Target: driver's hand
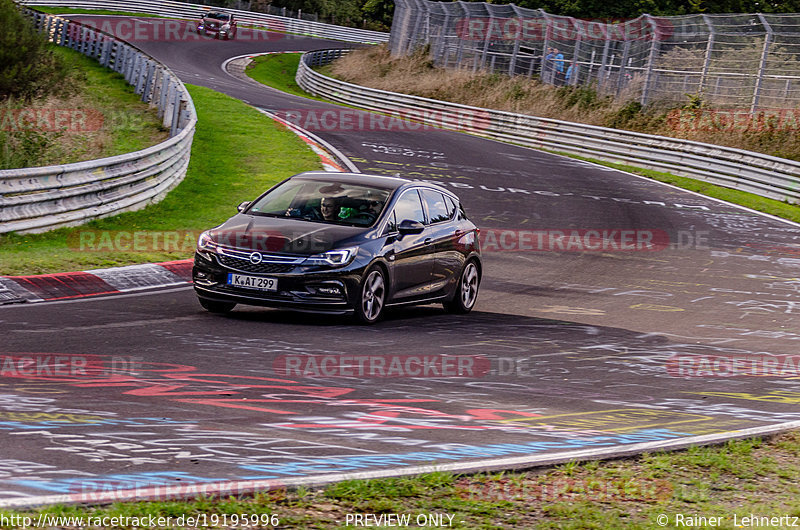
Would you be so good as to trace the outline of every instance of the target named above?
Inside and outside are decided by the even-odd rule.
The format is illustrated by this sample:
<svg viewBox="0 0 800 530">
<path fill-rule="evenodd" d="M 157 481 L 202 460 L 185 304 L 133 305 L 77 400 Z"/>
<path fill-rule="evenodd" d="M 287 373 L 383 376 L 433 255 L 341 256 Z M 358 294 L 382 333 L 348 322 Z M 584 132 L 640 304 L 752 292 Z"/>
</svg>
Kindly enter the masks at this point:
<svg viewBox="0 0 800 530">
<path fill-rule="evenodd" d="M 285 215 L 291 217 L 298 217 L 302 214 L 301 213 L 300 209 L 296 208 L 289 207 L 286 211 Z"/>
</svg>

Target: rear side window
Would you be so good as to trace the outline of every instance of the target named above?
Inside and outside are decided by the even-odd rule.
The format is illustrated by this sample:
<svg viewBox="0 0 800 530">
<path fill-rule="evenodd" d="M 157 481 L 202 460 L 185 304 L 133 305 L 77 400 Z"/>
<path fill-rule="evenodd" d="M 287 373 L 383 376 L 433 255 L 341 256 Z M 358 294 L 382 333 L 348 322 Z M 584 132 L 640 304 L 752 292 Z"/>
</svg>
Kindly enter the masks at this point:
<svg viewBox="0 0 800 530">
<path fill-rule="evenodd" d="M 424 212 L 418 192 L 415 190 L 409 190 L 402 195 L 396 203 L 394 211 L 397 225 L 406 220 L 416 221 L 425 224 L 425 218 Z"/>
<path fill-rule="evenodd" d="M 430 221 L 431 224 L 446 221 L 450 219 L 448 208 L 443 194 L 434 190 L 425 189 L 421 190 L 421 194 L 427 208 Z"/>
</svg>

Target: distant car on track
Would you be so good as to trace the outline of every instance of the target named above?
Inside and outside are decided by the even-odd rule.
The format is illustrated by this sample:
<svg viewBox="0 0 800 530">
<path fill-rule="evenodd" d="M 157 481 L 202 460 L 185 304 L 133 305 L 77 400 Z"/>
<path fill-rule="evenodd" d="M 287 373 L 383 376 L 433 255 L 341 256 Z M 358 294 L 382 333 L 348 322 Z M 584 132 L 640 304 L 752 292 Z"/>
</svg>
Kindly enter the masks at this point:
<svg viewBox="0 0 800 530">
<path fill-rule="evenodd" d="M 232 14 L 219 11 L 210 11 L 203 14 L 197 26 L 197 33 L 204 35 L 213 35 L 218 38 L 223 39 L 234 39 L 237 31 L 237 22 Z"/>
<path fill-rule="evenodd" d="M 193 270 L 194 287 L 201 305 L 210 312 L 227 313 L 237 304 L 255 305 L 339 314 L 352 313 L 361 323 L 373 323 L 380 319 L 387 306 L 441 302 L 450 313 L 467 313 L 475 306 L 482 273 L 478 229 L 468 218 L 457 196 L 440 186 L 398 178 L 348 173 L 307 172 L 291 177 L 272 188 L 253 201 L 239 204 L 239 213 L 217 227 L 202 233 L 198 241 Z"/>
</svg>

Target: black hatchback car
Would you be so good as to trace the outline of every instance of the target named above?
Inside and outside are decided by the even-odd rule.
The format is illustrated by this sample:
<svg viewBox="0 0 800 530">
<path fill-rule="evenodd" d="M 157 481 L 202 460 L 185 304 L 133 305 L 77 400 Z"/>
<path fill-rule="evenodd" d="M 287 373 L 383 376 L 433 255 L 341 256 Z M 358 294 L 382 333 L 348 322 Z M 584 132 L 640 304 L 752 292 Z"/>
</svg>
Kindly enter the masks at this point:
<svg viewBox="0 0 800 530">
<path fill-rule="evenodd" d="M 362 323 L 373 323 L 381 318 L 384 308 L 396 305 L 441 302 L 447 311 L 466 314 L 475 306 L 482 273 L 478 229 L 467 217 L 457 197 L 440 186 L 398 178 L 346 173 L 309 172 L 293 176 L 277 185 L 253 201 L 239 204 L 239 213 L 218 227 L 204 232 L 199 236 L 193 271 L 194 287 L 202 306 L 210 312 L 224 313 L 233 309 L 236 303 L 340 314 L 353 313 Z"/>
</svg>

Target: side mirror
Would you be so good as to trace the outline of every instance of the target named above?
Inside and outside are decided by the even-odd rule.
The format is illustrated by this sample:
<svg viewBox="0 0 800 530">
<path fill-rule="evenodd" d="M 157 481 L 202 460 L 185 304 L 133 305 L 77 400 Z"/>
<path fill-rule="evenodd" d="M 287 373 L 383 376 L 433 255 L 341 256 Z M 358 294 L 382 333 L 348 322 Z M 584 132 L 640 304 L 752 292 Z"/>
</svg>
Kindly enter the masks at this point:
<svg viewBox="0 0 800 530">
<path fill-rule="evenodd" d="M 247 209 L 251 204 L 251 201 L 245 201 L 241 203 L 237 206 L 237 209 L 239 213 L 240 213 Z"/>
<path fill-rule="evenodd" d="M 424 225 L 418 221 L 406 219 L 401 222 L 398 226 L 398 231 L 400 235 L 413 234 L 417 234 L 421 233 L 424 229 Z"/>
</svg>

